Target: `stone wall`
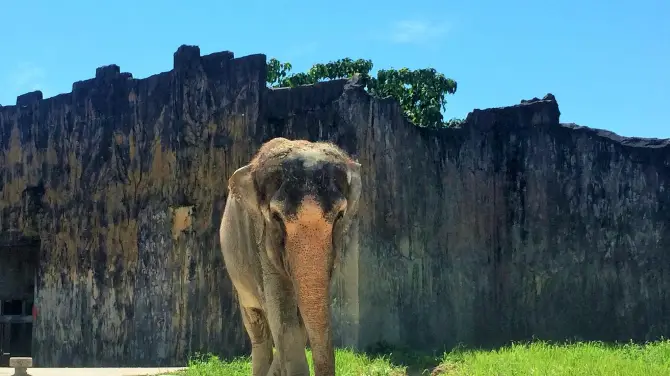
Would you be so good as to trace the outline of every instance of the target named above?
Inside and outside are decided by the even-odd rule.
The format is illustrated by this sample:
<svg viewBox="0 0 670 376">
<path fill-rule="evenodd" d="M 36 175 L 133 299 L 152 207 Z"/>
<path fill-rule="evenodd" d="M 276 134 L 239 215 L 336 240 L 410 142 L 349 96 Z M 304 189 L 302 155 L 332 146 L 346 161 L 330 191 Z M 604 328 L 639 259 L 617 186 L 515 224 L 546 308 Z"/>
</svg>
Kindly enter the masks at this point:
<svg viewBox="0 0 670 376">
<path fill-rule="evenodd" d="M 463 128 L 434 131 L 413 128 L 404 121 L 395 102 L 364 100 L 362 94 L 357 102 L 366 103 L 367 125 L 360 157 L 367 168 L 366 207 L 360 243 L 360 346 L 383 340 L 429 350 L 461 344 L 491 346 L 522 339 L 646 340 L 670 335 L 670 186 L 670 143 L 666 140 L 621 138 L 611 133 L 559 122 L 559 108 L 552 95 L 511 107 L 471 112 Z"/>
<path fill-rule="evenodd" d="M 174 55 L 174 70 L 139 80 L 114 65 L 98 68 L 95 79 L 74 83 L 72 92 L 43 100 L 39 91 L 18 97 L 17 105 L 0 108 L 0 231 L 41 240 L 36 302 L 40 311 L 34 328 L 33 357 L 40 366 L 181 365 L 192 352 L 205 351 L 226 355 L 246 353 L 248 345 L 232 289 L 219 255 L 217 231 L 226 196 L 226 182 L 232 171 L 246 163 L 261 143 L 277 136 L 335 141 L 363 164 L 364 184 L 358 238 L 345 257 L 345 267 L 336 275 L 334 311 L 338 344 L 363 348 L 381 342 L 435 350 L 457 344 L 492 345 L 523 338 L 644 339 L 670 335 L 670 273 L 670 238 L 669 149 L 667 141 L 624 139 L 610 133 L 559 123 L 558 105 L 552 96 L 507 108 L 472 111 L 462 129 L 426 130 L 407 123 L 395 101 L 371 99 L 357 83 L 340 80 L 292 89 L 265 89 L 265 55 L 234 58 L 230 51 L 201 56 L 197 47 L 182 46 Z"/>
<path fill-rule="evenodd" d="M 265 58 L 262 54 L 234 60 L 232 53 L 225 52 L 201 57 L 197 48 L 183 47 L 175 53 L 173 70 L 137 81 L 114 65 L 98 68 L 94 79 L 75 83 L 72 92 L 43 100 L 39 92 L 18 97 L 16 106 L 0 107 L 0 144 L 2 148 L 0 180 L 0 225 L 3 232 L 37 233 L 41 239 L 36 303 L 40 311 L 35 323 L 33 355 L 39 366 L 75 366 L 164 365 L 183 364 L 189 352 L 212 350 L 227 355 L 238 353 L 247 345 L 238 311 L 223 265 L 216 236 L 219 219 L 225 201 L 227 177 L 258 148 L 259 103 L 265 83 Z M 41 195 L 24 195 L 24 191 L 32 192 L 42 185 Z"/>
</svg>

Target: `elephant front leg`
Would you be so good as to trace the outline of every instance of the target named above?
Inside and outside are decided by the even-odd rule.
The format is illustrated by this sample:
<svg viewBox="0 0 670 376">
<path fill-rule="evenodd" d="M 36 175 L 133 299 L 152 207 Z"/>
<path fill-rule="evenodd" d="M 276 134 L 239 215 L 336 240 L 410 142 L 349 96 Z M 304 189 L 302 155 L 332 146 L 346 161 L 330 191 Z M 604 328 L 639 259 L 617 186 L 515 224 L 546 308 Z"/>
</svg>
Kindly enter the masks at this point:
<svg viewBox="0 0 670 376">
<path fill-rule="evenodd" d="M 272 274 L 265 276 L 266 315 L 274 340 L 276 353 L 272 366 L 272 370 L 280 371 L 282 376 L 309 376 L 309 369 L 305 353 L 306 339 L 305 332 L 299 318 L 297 304 L 291 284 L 280 276 Z"/>
<path fill-rule="evenodd" d="M 272 338 L 267 320 L 264 314 L 261 310 L 254 308 L 246 308 L 241 306 L 243 321 L 245 328 L 250 338 L 252 349 L 251 357 L 252 359 L 252 376 L 267 376 L 273 362 L 272 345 Z"/>
</svg>

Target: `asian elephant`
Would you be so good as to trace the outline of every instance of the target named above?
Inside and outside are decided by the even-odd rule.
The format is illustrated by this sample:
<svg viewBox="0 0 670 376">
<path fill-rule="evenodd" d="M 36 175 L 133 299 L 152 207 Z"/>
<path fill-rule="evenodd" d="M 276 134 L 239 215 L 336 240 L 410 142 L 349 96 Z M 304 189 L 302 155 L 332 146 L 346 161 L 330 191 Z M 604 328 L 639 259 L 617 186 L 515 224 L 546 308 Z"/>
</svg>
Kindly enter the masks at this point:
<svg viewBox="0 0 670 376">
<path fill-rule="evenodd" d="M 342 150 L 331 143 L 275 138 L 265 143 L 247 165 L 236 170 L 228 181 L 229 192 L 220 227 L 220 242 L 225 265 L 238 297 L 244 325 L 252 344 L 252 376 L 310 375 L 305 352 L 306 341 L 309 340 L 316 376 L 335 376 L 335 364 L 330 311 L 330 281 L 340 256 L 346 246 L 350 225 L 357 214 L 361 188 L 361 166 Z M 273 343 L 276 351 L 273 356 Z"/>
</svg>

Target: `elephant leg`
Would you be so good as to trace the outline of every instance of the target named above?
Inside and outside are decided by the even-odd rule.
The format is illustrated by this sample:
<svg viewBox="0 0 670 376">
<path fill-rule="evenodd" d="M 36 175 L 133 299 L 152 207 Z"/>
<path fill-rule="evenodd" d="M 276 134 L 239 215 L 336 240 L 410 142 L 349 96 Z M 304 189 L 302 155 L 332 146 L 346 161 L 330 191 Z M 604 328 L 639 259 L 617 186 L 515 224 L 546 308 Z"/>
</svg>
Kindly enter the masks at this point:
<svg viewBox="0 0 670 376">
<path fill-rule="evenodd" d="M 267 320 L 264 314 L 260 309 L 241 307 L 244 326 L 250 338 L 252 346 L 252 351 L 251 355 L 252 361 L 252 376 L 267 376 L 273 360 L 273 354 L 272 339 Z"/>
<path fill-rule="evenodd" d="M 278 275 L 272 274 L 265 277 L 266 316 L 271 329 L 279 362 L 276 366 L 281 375 L 300 376 L 309 376 L 309 369 L 305 353 L 306 335 L 299 318 L 297 304 L 291 284 Z M 274 363 L 272 368 L 276 368 Z"/>
<path fill-rule="evenodd" d="M 275 356 L 273 359 L 272 364 L 268 373 L 268 376 L 280 376 L 291 375 L 286 371 L 282 372 L 282 367 L 281 365 L 279 356 Z M 308 339 L 307 335 L 306 330 L 302 322 L 300 327 L 302 332 L 303 338 L 304 343 L 306 344 Z"/>
<path fill-rule="evenodd" d="M 281 364 L 279 358 L 279 356 L 274 356 L 273 360 L 268 373 L 267 376 L 283 376 L 282 373 Z"/>
</svg>

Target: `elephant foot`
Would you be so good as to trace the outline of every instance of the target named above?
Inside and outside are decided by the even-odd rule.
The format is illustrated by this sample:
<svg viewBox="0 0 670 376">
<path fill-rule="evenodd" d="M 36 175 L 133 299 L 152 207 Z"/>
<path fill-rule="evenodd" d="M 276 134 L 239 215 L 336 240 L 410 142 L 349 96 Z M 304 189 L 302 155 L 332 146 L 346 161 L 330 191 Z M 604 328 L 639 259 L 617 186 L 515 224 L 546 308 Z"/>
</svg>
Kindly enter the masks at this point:
<svg viewBox="0 0 670 376">
<path fill-rule="evenodd" d="M 272 362 L 268 372 L 266 376 L 283 376 L 281 370 L 280 363 L 278 357 L 275 357 Z"/>
</svg>

